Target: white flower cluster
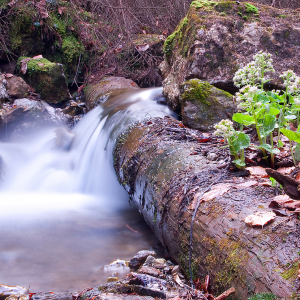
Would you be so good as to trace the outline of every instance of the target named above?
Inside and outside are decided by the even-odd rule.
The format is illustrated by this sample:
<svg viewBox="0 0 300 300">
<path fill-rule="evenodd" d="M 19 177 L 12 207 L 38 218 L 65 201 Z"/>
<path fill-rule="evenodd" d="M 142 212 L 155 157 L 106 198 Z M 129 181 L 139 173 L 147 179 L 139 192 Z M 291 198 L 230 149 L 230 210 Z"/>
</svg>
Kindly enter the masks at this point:
<svg viewBox="0 0 300 300">
<path fill-rule="evenodd" d="M 245 109 L 251 105 L 249 104 L 253 101 L 254 95 L 258 90 L 258 88 L 259 87 L 247 85 L 240 89 L 240 92 L 236 93 L 236 95 L 235 99 L 237 103 L 237 108 L 240 109 Z"/>
<path fill-rule="evenodd" d="M 233 122 L 227 119 L 226 120 L 222 120 L 217 124 L 214 126 L 217 130 L 213 133 L 217 136 L 223 136 L 224 138 L 228 138 L 234 135 L 235 133 L 235 131 L 233 127 Z"/>
<path fill-rule="evenodd" d="M 237 71 L 233 79 L 234 83 L 237 87 L 248 85 L 254 86 L 258 83 L 264 83 L 268 81 L 269 80 L 265 77 L 265 73 L 270 72 L 274 72 L 274 69 L 272 64 L 273 60 L 271 57 L 271 54 L 260 51 L 255 55 L 253 57 L 254 60 L 242 68 Z"/>
<path fill-rule="evenodd" d="M 290 94 L 298 94 L 300 91 L 300 77 L 295 74 L 294 71 L 290 70 L 287 71 L 280 75 L 284 82 L 284 86 L 288 87 L 287 88 L 287 92 Z"/>
</svg>

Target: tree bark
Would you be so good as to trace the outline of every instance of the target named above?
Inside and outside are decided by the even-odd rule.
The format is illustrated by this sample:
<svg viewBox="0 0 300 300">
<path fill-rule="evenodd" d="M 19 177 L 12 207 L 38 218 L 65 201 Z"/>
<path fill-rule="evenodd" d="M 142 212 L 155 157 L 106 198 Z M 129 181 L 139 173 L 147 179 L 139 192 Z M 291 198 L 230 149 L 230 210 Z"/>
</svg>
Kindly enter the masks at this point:
<svg viewBox="0 0 300 300">
<path fill-rule="evenodd" d="M 270 211 L 268 206 L 274 195 L 274 188 L 260 185 L 260 179 L 239 178 L 228 172 L 223 161 L 212 161 L 207 158 L 214 156 L 210 153 L 216 153 L 220 160 L 227 157 L 227 150 L 215 140 L 206 143 L 199 132 L 186 128 L 178 121 L 165 117 L 165 119 L 154 119 L 137 125 L 118 139 L 114 154 L 115 168 L 120 181 L 143 216 L 173 259 L 180 265 L 185 274 L 189 276 L 189 258 L 191 222 L 197 203 L 200 204 L 193 223 L 191 250 L 191 266 L 192 276 L 203 281 L 206 275 L 210 275 L 215 294 L 219 294 L 230 287 L 235 287 L 237 299 L 246 299 L 252 294 L 262 292 L 271 292 L 282 298 L 290 298 L 299 292 L 298 272 L 300 244 L 299 239 L 299 220 L 295 217 L 279 226 L 275 226 L 286 218 L 277 216 L 274 222 L 261 228 L 252 228 L 244 223 L 245 217 L 257 211 Z M 201 200 L 203 193 L 221 183 L 227 184 L 228 191 L 207 201 Z M 254 180 L 258 183 L 249 187 L 244 187 L 238 184 Z"/>
</svg>

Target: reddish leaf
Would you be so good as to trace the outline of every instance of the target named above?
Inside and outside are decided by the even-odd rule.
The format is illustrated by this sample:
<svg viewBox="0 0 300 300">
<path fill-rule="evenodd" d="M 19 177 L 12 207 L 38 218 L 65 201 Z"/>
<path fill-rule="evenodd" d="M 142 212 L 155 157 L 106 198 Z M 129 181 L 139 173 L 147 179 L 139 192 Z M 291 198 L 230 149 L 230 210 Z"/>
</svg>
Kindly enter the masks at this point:
<svg viewBox="0 0 300 300">
<path fill-rule="evenodd" d="M 276 215 L 274 212 L 270 212 L 264 211 L 266 212 L 257 212 L 253 214 L 246 217 L 244 222 L 250 226 L 259 226 L 263 227 L 265 225 L 269 223 L 275 219 Z"/>
<path fill-rule="evenodd" d="M 150 48 L 149 44 L 143 44 L 141 45 L 136 45 L 136 49 L 141 52 L 145 51 Z"/>
<path fill-rule="evenodd" d="M 61 14 L 65 12 L 66 11 L 66 7 L 58 7 L 58 13 Z"/>
<path fill-rule="evenodd" d="M 21 67 L 20 72 L 23 72 L 21 73 L 26 74 L 27 68 L 27 66 L 28 62 L 32 59 L 30 58 L 24 58 L 26 59 L 22 59 L 21 62 Z"/>
<path fill-rule="evenodd" d="M 266 172 L 264 168 L 259 166 L 254 166 L 250 167 L 247 167 L 246 170 L 248 170 L 252 176 L 257 177 L 266 178 L 270 177 L 269 176 Z"/>
<path fill-rule="evenodd" d="M 36 55 L 38 56 L 35 56 L 31 59 L 42 59 L 44 57 L 41 55 Z"/>
<path fill-rule="evenodd" d="M 256 181 L 246 181 L 248 182 L 241 183 L 234 186 L 234 188 L 240 189 L 241 188 L 247 188 L 258 184 L 258 182 Z"/>
</svg>

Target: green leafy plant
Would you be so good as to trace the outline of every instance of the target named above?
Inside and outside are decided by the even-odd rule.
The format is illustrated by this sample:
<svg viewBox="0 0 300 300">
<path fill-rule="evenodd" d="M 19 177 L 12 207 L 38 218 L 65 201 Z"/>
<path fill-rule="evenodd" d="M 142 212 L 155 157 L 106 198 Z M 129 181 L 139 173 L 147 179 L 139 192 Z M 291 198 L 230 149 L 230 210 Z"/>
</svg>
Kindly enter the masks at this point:
<svg viewBox="0 0 300 300">
<path fill-rule="evenodd" d="M 223 136 L 227 141 L 230 151 L 231 155 L 233 155 L 235 159 L 234 161 L 233 161 L 238 168 L 242 170 L 246 169 L 245 168 L 245 157 L 244 150 L 248 147 L 250 143 L 250 139 L 248 135 L 242 132 L 235 131 L 233 127 L 233 123 L 229 120 L 223 120 L 216 124 L 215 127 L 217 129 L 215 132 L 216 137 L 217 136 Z"/>
<path fill-rule="evenodd" d="M 279 148 L 283 146 L 281 139 L 281 134 L 286 135 L 290 122 L 296 122 L 299 126 L 300 96 L 300 78 L 293 71 L 289 70 L 280 75 L 284 82 L 286 89 L 283 91 L 265 91 L 263 86 L 271 80 L 269 74 L 275 71 L 272 64 L 271 54 L 260 51 L 253 57 L 253 61 L 237 71 L 233 79 L 235 84 L 240 90 L 236 95 L 236 100 L 238 104 L 238 108 L 242 111 L 233 115 L 233 120 L 240 124 L 240 130 L 242 131 L 244 126 L 254 126 L 256 130 L 259 143 L 258 148 L 262 151 L 264 160 L 268 162 L 268 152 L 271 158 L 271 167 L 275 166 L 274 156 L 280 152 Z M 293 141 L 299 143 L 295 138 L 295 133 L 292 138 L 288 137 L 290 141 L 291 151 Z M 298 154 L 298 144 L 293 151 Z M 276 143 L 273 139 L 277 132 Z M 293 159 L 295 163 L 295 160 L 292 150 Z"/>
</svg>

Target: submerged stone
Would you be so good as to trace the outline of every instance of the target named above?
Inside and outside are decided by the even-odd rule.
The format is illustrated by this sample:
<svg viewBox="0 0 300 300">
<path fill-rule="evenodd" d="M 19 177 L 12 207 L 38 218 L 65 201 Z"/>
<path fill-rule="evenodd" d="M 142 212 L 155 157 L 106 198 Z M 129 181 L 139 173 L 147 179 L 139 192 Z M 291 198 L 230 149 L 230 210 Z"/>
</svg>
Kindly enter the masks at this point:
<svg viewBox="0 0 300 300">
<path fill-rule="evenodd" d="M 23 287 L 19 286 L 12 286 L 0 284 L 0 300 L 9 299 L 15 299 L 28 300 L 29 298 L 29 290 Z"/>
<path fill-rule="evenodd" d="M 231 118 L 236 108 L 235 104 L 234 104 L 232 95 L 211 85 L 207 82 L 196 79 L 192 79 L 185 82 L 180 88 L 180 99 L 182 119 L 184 125 L 191 128 L 205 131 L 214 130 L 214 125 L 223 119 Z"/>
<path fill-rule="evenodd" d="M 121 77 L 109 77 L 102 79 L 99 83 L 95 84 L 88 85 L 85 90 L 86 104 L 88 110 L 92 109 L 101 103 L 105 102 L 109 97 L 116 96 L 134 89 L 139 89 L 138 85 L 130 79 L 128 79 Z"/>
<path fill-rule="evenodd" d="M 153 251 L 143 250 L 141 251 L 140 251 L 131 259 L 129 263 L 129 267 L 132 269 L 137 269 L 146 261 L 147 257 L 151 255 L 151 256 L 155 257 L 156 255 L 157 254 Z"/>
<path fill-rule="evenodd" d="M 71 98 L 66 81 L 66 78 L 63 69 L 63 65 L 58 63 L 54 63 L 42 57 L 33 59 L 24 57 L 20 57 L 18 61 L 18 66 L 22 71 L 21 76 L 28 84 L 32 86 L 37 93 L 41 95 L 42 99 L 46 100 L 49 103 L 57 104 L 63 101 L 69 100 Z M 27 68 L 25 67 L 27 62 Z"/>
</svg>

